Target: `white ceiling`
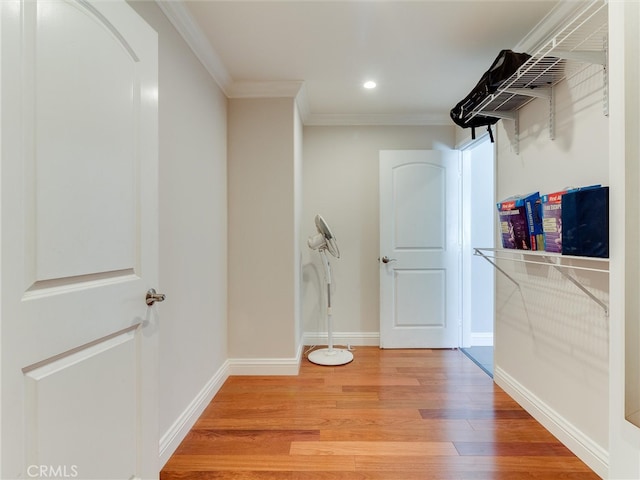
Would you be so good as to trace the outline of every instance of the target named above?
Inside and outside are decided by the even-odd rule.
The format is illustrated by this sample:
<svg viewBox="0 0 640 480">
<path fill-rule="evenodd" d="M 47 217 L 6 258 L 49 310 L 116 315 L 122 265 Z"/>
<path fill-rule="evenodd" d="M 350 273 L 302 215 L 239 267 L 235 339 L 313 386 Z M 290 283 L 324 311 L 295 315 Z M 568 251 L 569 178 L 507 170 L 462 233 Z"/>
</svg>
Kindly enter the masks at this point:
<svg viewBox="0 0 640 480">
<path fill-rule="evenodd" d="M 549 0 L 438 0 L 396 1 L 392 0 L 294 1 L 198 1 L 182 0 L 161 5 L 229 96 L 275 95 L 304 85 L 302 107 L 305 123 L 326 124 L 351 123 L 385 123 L 434 124 L 449 123 L 448 111 L 472 89 L 502 48 L 514 48 L 558 2 Z M 364 90 L 361 83 L 372 78 L 379 84 L 375 90 Z"/>
</svg>

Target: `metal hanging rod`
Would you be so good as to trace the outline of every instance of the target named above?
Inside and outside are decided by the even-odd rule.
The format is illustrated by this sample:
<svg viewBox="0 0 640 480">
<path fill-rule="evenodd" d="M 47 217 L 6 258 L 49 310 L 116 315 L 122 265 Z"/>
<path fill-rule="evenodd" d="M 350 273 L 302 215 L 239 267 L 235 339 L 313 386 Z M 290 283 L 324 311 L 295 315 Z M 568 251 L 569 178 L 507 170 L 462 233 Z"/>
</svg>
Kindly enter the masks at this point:
<svg viewBox="0 0 640 480">
<path fill-rule="evenodd" d="M 599 273 L 608 273 L 608 267 L 609 259 L 605 258 L 561 255 L 547 252 L 539 251 L 519 250 L 515 249 L 511 250 L 495 248 L 484 248 L 476 247 L 474 250 L 474 255 L 517 262 L 544 265 L 554 265 L 560 268 L 598 272 Z M 571 264 L 557 263 L 554 259 L 561 261 L 581 261 L 592 262 L 596 265 L 603 265 L 603 267 L 589 267 Z M 524 255 L 537 258 L 531 259 L 517 258 L 512 255 Z M 490 252 L 490 256 L 483 252 Z M 504 253 L 509 255 L 499 255 Z"/>
<path fill-rule="evenodd" d="M 534 264 L 552 267 L 557 271 L 566 279 L 572 283 L 593 301 L 603 308 L 605 316 L 609 317 L 609 310 L 608 305 L 596 296 L 574 277 L 566 272 L 565 269 L 589 271 L 600 273 L 608 273 L 608 259 L 593 257 L 565 256 L 551 254 L 547 252 L 520 250 L 510 250 L 491 248 L 474 248 L 474 255 L 484 258 L 513 283 L 520 288 L 520 284 L 493 260 L 500 259 L 515 262 L 530 264 Z M 593 262 L 605 266 L 606 268 L 585 267 L 576 265 L 559 263 L 562 260 L 573 260 Z M 506 253 L 514 255 L 529 256 L 536 258 L 535 260 L 506 255 L 498 255 L 501 253 Z"/>
</svg>

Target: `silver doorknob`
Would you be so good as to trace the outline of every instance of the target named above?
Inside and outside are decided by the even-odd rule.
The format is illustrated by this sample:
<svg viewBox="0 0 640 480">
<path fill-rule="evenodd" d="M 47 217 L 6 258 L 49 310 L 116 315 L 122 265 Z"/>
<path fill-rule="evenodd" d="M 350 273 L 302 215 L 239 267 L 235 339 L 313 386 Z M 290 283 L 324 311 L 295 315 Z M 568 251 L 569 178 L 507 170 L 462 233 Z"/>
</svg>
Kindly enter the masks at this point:
<svg viewBox="0 0 640 480">
<path fill-rule="evenodd" d="M 161 294 L 157 293 L 155 289 L 152 288 L 147 291 L 146 296 L 146 304 L 149 306 L 153 306 L 156 301 L 160 302 L 164 301 L 166 297 L 165 294 Z"/>
<path fill-rule="evenodd" d="M 391 259 L 386 256 L 385 256 L 383 257 L 382 257 L 381 261 L 386 264 L 392 262 L 397 260 L 395 259 Z"/>
</svg>

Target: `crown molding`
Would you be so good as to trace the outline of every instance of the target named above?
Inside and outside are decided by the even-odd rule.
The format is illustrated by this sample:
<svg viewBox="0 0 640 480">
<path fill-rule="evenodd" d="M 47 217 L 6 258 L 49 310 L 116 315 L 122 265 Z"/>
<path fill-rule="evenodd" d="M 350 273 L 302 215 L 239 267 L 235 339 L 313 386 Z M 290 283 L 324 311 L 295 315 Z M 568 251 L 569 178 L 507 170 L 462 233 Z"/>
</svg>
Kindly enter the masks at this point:
<svg viewBox="0 0 640 480">
<path fill-rule="evenodd" d="M 444 125 L 451 126 L 452 122 L 449 116 L 445 114 L 315 114 L 310 111 L 306 93 L 305 83 L 301 81 L 241 81 L 232 83 L 227 90 L 227 97 L 232 98 L 295 98 L 304 125 L 311 126 L 340 126 L 373 125 L 423 126 L 428 125 Z"/>
<path fill-rule="evenodd" d="M 184 5 L 182 1 L 174 1 L 156 0 L 157 4 L 170 22 L 176 29 L 224 93 L 228 96 L 227 92 L 234 83 L 229 73 L 208 39 L 204 34 Z"/>
<path fill-rule="evenodd" d="M 303 81 L 284 81 L 262 82 L 250 82 L 234 82 L 230 87 L 228 91 L 228 98 L 294 98 L 303 124 L 306 125 L 310 114 L 305 84 Z"/>
<path fill-rule="evenodd" d="M 449 116 L 445 114 L 315 114 L 311 113 L 308 117 L 304 125 L 313 126 L 369 126 L 380 125 L 403 126 L 453 126 L 452 122 Z"/>
<path fill-rule="evenodd" d="M 304 83 L 303 81 L 238 81 L 231 84 L 226 95 L 230 98 L 284 98 L 297 97 Z"/>
</svg>

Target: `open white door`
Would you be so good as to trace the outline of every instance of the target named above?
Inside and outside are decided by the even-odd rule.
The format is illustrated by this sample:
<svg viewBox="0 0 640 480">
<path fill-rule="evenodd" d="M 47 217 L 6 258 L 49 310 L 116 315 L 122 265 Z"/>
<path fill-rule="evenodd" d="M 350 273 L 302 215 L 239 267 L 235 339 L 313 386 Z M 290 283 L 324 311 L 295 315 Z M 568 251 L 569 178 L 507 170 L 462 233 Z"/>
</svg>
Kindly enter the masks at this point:
<svg viewBox="0 0 640 480">
<path fill-rule="evenodd" d="M 124 1 L 4 0 L 0 2 L 1 206 L 1 385 L 2 401 L 1 478 L 67 478 L 102 479 L 158 478 L 157 359 L 158 320 L 156 306 L 146 306 L 146 290 L 157 286 L 157 35 Z"/>
<path fill-rule="evenodd" d="M 459 346 L 460 318 L 460 243 L 459 207 L 460 157 L 458 151 L 390 151 L 380 151 L 380 347 L 385 348 L 450 348 Z"/>
</svg>

